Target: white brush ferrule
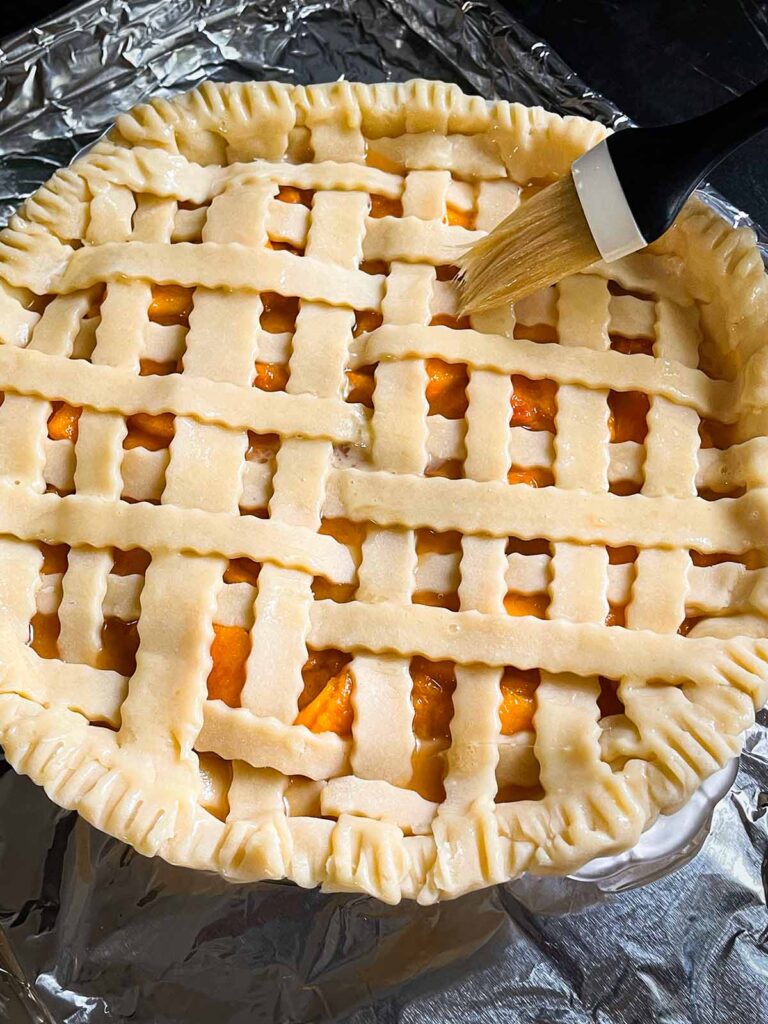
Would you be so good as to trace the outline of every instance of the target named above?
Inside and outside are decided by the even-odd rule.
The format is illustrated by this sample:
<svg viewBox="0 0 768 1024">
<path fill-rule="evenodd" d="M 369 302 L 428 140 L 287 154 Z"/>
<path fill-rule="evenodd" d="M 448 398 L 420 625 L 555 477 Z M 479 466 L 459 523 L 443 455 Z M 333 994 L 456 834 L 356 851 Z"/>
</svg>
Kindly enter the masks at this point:
<svg viewBox="0 0 768 1024">
<path fill-rule="evenodd" d="M 640 231 L 627 201 L 607 145 L 608 140 L 604 140 L 575 161 L 571 169 L 572 177 L 585 218 L 596 245 L 604 261 L 610 262 L 643 248 L 648 244 Z"/>
</svg>

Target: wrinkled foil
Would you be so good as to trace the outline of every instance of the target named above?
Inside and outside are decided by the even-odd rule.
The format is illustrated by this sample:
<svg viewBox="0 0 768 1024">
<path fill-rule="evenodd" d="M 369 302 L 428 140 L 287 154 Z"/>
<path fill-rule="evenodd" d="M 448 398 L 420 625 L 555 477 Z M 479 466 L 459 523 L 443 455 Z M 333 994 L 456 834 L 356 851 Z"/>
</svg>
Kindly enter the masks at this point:
<svg viewBox="0 0 768 1024">
<path fill-rule="evenodd" d="M 174 1024 L 348 1021 L 358 1024 L 541 1022 L 552 1024 L 648 1022 L 747 1024 L 768 1019 L 768 718 L 764 713 L 747 738 L 734 787 L 718 804 L 732 772 L 703 792 L 696 815 L 681 822 L 662 819 L 635 853 L 591 864 L 574 878 L 527 878 L 425 909 L 408 902 L 393 908 L 361 895 L 328 895 L 281 883 L 233 886 L 212 875 L 175 868 L 158 859 L 148 860 L 50 802 L 44 792 L 0 762 L 0 1021 L 27 1022 Z M 500 97 L 594 118 L 619 129 L 629 122 L 614 105 L 587 87 L 558 56 L 492 0 L 263 0 L 259 3 L 180 0 L 105 0 L 77 6 L 0 45 L 0 219 L 107 127 L 119 112 L 157 92 L 171 94 L 205 80 L 274 79 L 289 81 L 444 79 L 487 97 Z M 734 225 L 752 222 L 709 188 L 705 197 Z M 675 828 L 684 841 L 669 843 Z"/>
</svg>

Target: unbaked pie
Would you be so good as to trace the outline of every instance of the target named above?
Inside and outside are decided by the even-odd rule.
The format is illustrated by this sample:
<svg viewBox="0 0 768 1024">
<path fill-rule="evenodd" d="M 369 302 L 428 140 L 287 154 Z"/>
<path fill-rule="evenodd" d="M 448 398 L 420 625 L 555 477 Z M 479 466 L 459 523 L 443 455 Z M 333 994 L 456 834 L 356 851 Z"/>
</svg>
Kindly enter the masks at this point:
<svg viewBox="0 0 768 1024">
<path fill-rule="evenodd" d="M 0 735 L 9 763 L 45 787 L 51 798 L 143 852 L 242 881 L 269 878 L 428 903 L 530 872 L 567 873 L 596 856 L 630 847 L 658 814 L 671 811 L 738 751 L 768 679 L 768 373 L 766 276 L 751 232 L 733 230 L 700 201 L 690 202 L 672 231 L 650 250 L 570 278 L 512 307 L 461 320 L 456 314 L 456 255 L 605 135 L 599 124 L 465 95 L 456 86 L 418 81 L 383 85 L 208 84 L 175 100 L 155 100 L 121 117 L 109 137 L 31 196 L 0 237 Z"/>
</svg>

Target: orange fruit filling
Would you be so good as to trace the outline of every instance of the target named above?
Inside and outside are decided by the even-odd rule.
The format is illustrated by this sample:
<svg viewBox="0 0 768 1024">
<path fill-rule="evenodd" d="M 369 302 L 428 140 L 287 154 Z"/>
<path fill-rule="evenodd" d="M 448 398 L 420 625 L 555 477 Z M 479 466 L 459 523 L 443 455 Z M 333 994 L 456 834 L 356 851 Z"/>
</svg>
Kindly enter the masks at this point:
<svg viewBox="0 0 768 1024">
<path fill-rule="evenodd" d="M 268 462 L 274 457 L 278 450 L 280 445 L 280 439 L 278 434 L 259 434 L 249 431 L 248 434 L 249 446 L 246 453 L 246 460 L 262 462 Z"/>
<path fill-rule="evenodd" d="M 347 603 L 354 598 L 358 585 L 354 583 L 350 584 L 336 583 L 330 581 L 323 577 L 314 577 L 312 584 L 312 592 L 316 600 L 329 600 L 339 603 Z"/>
<path fill-rule="evenodd" d="M 696 616 L 694 617 L 686 617 L 678 629 L 678 634 L 682 636 L 688 636 L 692 629 L 701 622 L 704 616 Z"/>
<path fill-rule="evenodd" d="M 348 668 L 343 668 L 331 677 L 317 696 L 300 710 L 294 724 L 303 725 L 314 732 L 334 732 L 340 736 L 351 736 L 353 718 L 352 699 L 352 677 Z"/>
<path fill-rule="evenodd" d="M 360 549 L 367 535 L 367 524 L 353 521 L 342 517 L 322 519 L 318 533 L 333 537 L 337 541 L 350 547 Z"/>
<path fill-rule="evenodd" d="M 37 612 L 31 619 L 29 627 L 29 644 L 40 657 L 48 659 L 59 658 L 57 645 L 60 628 L 58 615 L 52 614 L 44 614 Z"/>
<path fill-rule="evenodd" d="M 506 547 L 506 554 L 510 554 L 514 553 L 528 555 L 551 555 L 552 553 L 550 542 L 542 538 L 536 538 L 528 540 L 524 540 L 516 537 L 510 537 L 507 542 Z"/>
<path fill-rule="evenodd" d="M 611 334 L 610 338 L 611 342 L 611 349 L 627 355 L 640 354 L 653 355 L 654 340 L 645 338 L 629 338 L 624 336 Z"/>
<path fill-rule="evenodd" d="M 626 606 L 622 605 L 609 605 L 609 611 L 604 623 L 608 626 L 626 626 Z"/>
<path fill-rule="evenodd" d="M 211 649 L 212 665 L 207 681 L 208 697 L 212 700 L 219 699 L 231 707 L 238 707 L 240 703 L 240 696 L 246 677 L 246 664 L 250 651 L 251 644 L 248 630 L 242 627 L 214 624 L 214 638 Z"/>
<path fill-rule="evenodd" d="M 456 330 L 470 329 L 471 325 L 470 319 L 468 315 L 459 317 L 444 313 L 433 316 L 430 322 L 430 326 L 444 326 Z"/>
<path fill-rule="evenodd" d="M 298 703 L 300 711 L 316 698 L 330 678 L 335 675 L 350 662 L 351 656 L 335 649 L 327 649 L 317 650 L 309 649 L 307 661 L 302 669 L 304 688 Z"/>
<path fill-rule="evenodd" d="M 340 735 L 351 734 L 352 717 L 351 694 L 352 681 L 347 667 L 351 659 L 350 655 L 334 649 L 308 651 L 307 661 L 302 670 L 304 689 L 299 698 L 299 712 L 295 724 L 302 724 L 314 732 L 333 731 Z"/>
<path fill-rule="evenodd" d="M 529 468 L 513 467 L 509 471 L 507 477 L 508 483 L 513 484 L 522 483 L 535 488 L 552 486 L 554 482 L 554 477 L 552 471 L 545 467 L 533 467 Z"/>
<path fill-rule="evenodd" d="M 124 449 L 132 449 L 138 447 L 143 447 L 155 451 L 168 447 L 174 435 L 174 415 L 170 413 L 164 413 L 156 415 L 141 413 L 126 418 L 128 432 L 123 442 Z"/>
<path fill-rule="evenodd" d="M 502 697 L 499 713 L 502 734 L 507 736 L 532 728 L 535 709 L 535 691 L 539 682 L 539 674 L 537 670 L 524 671 L 509 667 L 504 670 L 501 682 Z"/>
<path fill-rule="evenodd" d="M 303 250 L 295 246 L 289 242 L 273 240 L 269 239 L 266 246 L 269 250 L 278 251 L 286 251 L 295 255 L 299 256 L 303 255 Z"/>
<path fill-rule="evenodd" d="M 439 464 L 426 470 L 425 476 L 430 477 L 440 477 L 455 480 L 462 479 L 463 475 L 463 464 L 461 459 L 454 459 Z"/>
<path fill-rule="evenodd" d="M 417 655 L 411 661 L 410 671 L 413 682 L 411 697 L 414 709 L 413 730 L 416 737 L 421 740 L 450 739 L 450 723 L 453 712 L 452 698 L 456 683 L 453 663 L 447 661 L 433 662 Z"/>
<path fill-rule="evenodd" d="M 509 591 L 504 599 L 504 608 L 510 616 L 533 616 L 539 618 L 544 618 L 549 604 L 549 597 L 546 593 L 530 594 L 525 594 Z"/>
<path fill-rule="evenodd" d="M 311 206 L 312 198 L 314 194 L 313 190 L 307 189 L 301 189 L 291 186 L 280 186 L 276 199 L 291 204 L 300 204 L 308 207 Z"/>
<path fill-rule="evenodd" d="M 425 360 L 428 378 L 426 393 L 430 415 L 441 415 L 450 419 L 462 418 L 466 414 L 467 404 L 466 389 L 468 385 L 468 376 L 466 364 L 449 363 L 437 358 Z"/>
<path fill-rule="evenodd" d="M 144 574 L 149 566 L 151 559 L 151 555 L 141 548 L 137 548 L 125 551 L 115 548 L 113 552 L 113 566 L 111 570 L 113 574 L 123 576 Z"/>
<path fill-rule="evenodd" d="M 440 532 L 427 528 L 422 528 L 416 531 L 416 550 L 419 557 L 428 554 L 456 554 L 461 552 L 461 535 L 455 531 Z M 439 592 L 423 590 L 413 594 L 413 603 L 447 609 L 453 611 L 458 611 L 460 606 L 458 592 Z M 444 466 L 451 466 L 447 462 Z"/>
<path fill-rule="evenodd" d="M 367 533 L 367 526 L 363 523 L 358 523 L 342 518 L 330 518 L 321 520 L 319 533 L 334 537 L 339 542 L 350 548 L 353 557 L 358 564 L 361 556 L 361 548 Z M 330 600 L 340 603 L 346 603 L 352 599 L 357 589 L 357 583 L 334 583 L 324 577 L 316 577 L 312 584 L 312 590 L 316 600 Z"/>
<path fill-rule="evenodd" d="M 407 787 L 416 792 L 425 799 L 437 803 L 442 802 L 446 796 L 443 782 L 446 767 L 444 753 L 449 744 L 447 740 L 433 740 L 421 741 L 417 737 L 411 759 L 412 775 Z"/>
<path fill-rule="evenodd" d="M 463 211 L 458 209 L 450 205 L 447 205 L 446 212 L 446 221 L 449 226 L 459 226 L 468 229 L 473 229 L 475 216 L 473 210 Z"/>
<path fill-rule="evenodd" d="M 512 414 L 510 422 L 511 426 L 521 426 L 534 431 L 545 430 L 554 433 L 554 421 L 556 410 L 556 399 L 557 385 L 551 380 L 534 380 L 518 375 L 512 375 L 513 393 L 511 399 Z"/>
<path fill-rule="evenodd" d="M 607 550 L 610 564 L 627 564 L 635 561 L 638 554 L 637 548 L 629 545 L 618 547 L 608 547 Z"/>
<path fill-rule="evenodd" d="M 368 310 L 356 311 L 355 316 L 355 324 L 352 336 L 357 337 L 364 333 L 371 332 L 383 324 L 383 315 L 377 312 Z"/>
<path fill-rule="evenodd" d="M 727 553 L 706 553 L 690 550 L 691 558 L 694 565 L 698 567 L 709 567 L 729 561 L 736 562 L 742 562 L 750 567 L 758 567 L 755 565 L 749 566 L 751 551 L 744 556 L 738 556 Z"/>
<path fill-rule="evenodd" d="M 83 409 L 77 407 L 73 407 L 64 402 L 55 402 L 51 404 L 53 410 L 48 420 L 48 436 L 53 440 L 65 440 L 76 442 L 78 435 L 78 422 Z"/>
<path fill-rule="evenodd" d="M 430 553 L 448 554 L 461 551 L 461 534 L 457 531 L 449 531 L 441 532 L 428 528 L 421 528 L 416 531 L 416 550 L 419 555 Z"/>
<path fill-rule="evenodd" d="M 148 312 L 151 321 L 165 325 L 181 324 L 187 326 L 193 305 L 193 297 L 194 289 L 178 285 L 173 284 L 169 285 L 152 285 L 152 296 Z"/>
<path fill-rule="evenodd" d="M 455 675 L 453 664 L 414 657 L 411 661 L 413 728 L 417 740 L 412 787 L 432 799 L 441 799 L 443 763 L 439 754 L 449 743 Z M 352 676 L 348 666 L 350 656 L 339 651 L 311 651 L 302 672 L 304 685 L 295 722 L 315 732 L 331 731 L 343 737 L 352 734 Z M 233 708 L 239 706 L 251 644 L 247 628 L 215 624 L 211 653 L 212 663 L 207 682 L 208 699 L 220 699 Z M 534 708 L 533 694 L 538 680 L 537 673 L 506 669 L 502 682 L 501 726 L 504 736 L 530 727 Z M 98 666 L 129 675 L 134 671 L 138 637 L 137 623 L 111 619 L 104 623 Z M 41 657 L 58 658 L 57 642 L 60 628 L 58 616 L 36 614 L 30 625 L 30 644 Z M 122 551 L 115 549 L 113 571 L 123 575 L 145 572 L 150 558 L 144 550 Z M 360 545 L 365 527 L 345 520 L 325 520 L 322 530 L 351 545 Z M 455 551 L 459 535 L 421 530 L 417 539 L 422 551 Z M 226 582 L 256 582 L 259 566 L 245 558 L 231 561 L 225 574 Z M 66 571 L 68 549 L 66 545 L 43 546 L 45 573 Z M 511 614 L 543 614 L 543 594 L 530 597 L 517 596 L 522 604 Z"/>
<path fill-rule="evenodd" d="M 97 660 L 97 668 L 113 670 L 125 676 L 133 675 L 136 667 L 136 654 L 139 643 L 138 625 L 136 620 L 129 622 L 125 622 L 117 618 L 110 618 L 104 621 L 101 633 L 101 648 Z"/>
<path fill-rule="evenodd" d="M 458 593 L 437 592 L 429 591 L 419 591 L 413 594 L 412 599 L 413 603 L 423 605 L 442 608 L 452 611 L 458 611 L 460 606 Z"/>
<path fill-rule="evenodd" d="M 302 724 L 314 732 L 332 731 L 345 736 L 351 734 L 353 712 L 351 703 L 353 680 L 348 665 L 349 657 L 337 651 L 311 652 L 303 671 L 305 687 L 299 702 L 299 712 L 295 724 Z M 413 683 L 411 697 L 414 709 L 413 730 L 418 741 L 450 740 L 450 724 L 453 713 L 452 699 L 456 684 L 454 664 L 446 661 L 434 662 L 417 655 L 411 661 L 410 671 Z M 530 728 L 535 708 L 534 695 L 539 679 L 537 670 L 525 671 L 508 668 L 501 679 L 502 699 L 500 710 L 501 730 L 505 736 Z"/>
<path fill-rule="evenodd" d="M 559 339 L 557 331 L 554 325 L 544 324 L 535 324 L 527 325 L 519 323 L 514 326 L 513 337 L 516 339 L 521 339 L 544 343 L 557 343 Z"/>
<path fill-rule="evenodd" d="M 247 558 L 239 558 L 229 562 L 228 566 L 224 573 L 224 582 L 233 584 L 238 583 L 247 583 L 251 585 L 256 585 L 261 565 Z"/>
<path fill-rule="evenodd" d="M 19 290 L 23 293 L 23 297 L 19 296 L 23 308 L 27 310 L 42 314 L 46 307 L 53 299 L 54 295 L 39 295 L 29 291 L 27 289 Z"/>
<path fill-rule="evenodd" d="M 41 570 L 42 574 L 60 574 L 66 571 L 68 564 L 69 545 L 63 544 L 49 545 L 51 544 L 41 543 L 40 546 L 43 556 L 43 562 Z"/>
<path fill-rule="evenodd" d="M 101 632 L 101 643 L 95 666 L 100 669 L 111 670 L 126 676 L 132 675 L 135 670 L 135 659 L 139 641 L 137 621 L 125 622 L 116 618 L 109 618 L 104 622 Z M 39 612 L 32 617 L 29 629 L 29 644 L 40 657 L 48 659 L 59 659 L 58 642 L 60 631 L 60 621 L 57 614 L 43 614 Z"/>
<path fill-rule="evenodd" d="M 155 451 L 169 446 L 174 434 L 174 417 L 173 413 L 150 414 L 138 413 L 126 418 L 128 430 L 122 446 L 126 449 L 142 447 Z M 75 443 L 78 438 L 78 424 L 82 409 L 58 401 L 48 421 L 48 436 L 53 440 L 67 440 Z M 165 367 L 169 364 L 157 364 L 158 367 Z M 151 372 L 157 372 L 154 368 Z"/>
<path fill-rule="evenodd" d="M 622 496 L 627 496 L 640 493 L 641 489 L 639 484 L 630 480 L 611 482 L 609 488 L 610 493 Z"/>
<path fill-rule="evenodd" d="M 365 162 L 367 166 L 373 167 L 388 173 L 397 174 L 401 174 L 404 169 L 402 165 L 377 152 L 374 152 L 369 149 L 366 155 Z"/>
<path fill-rule="evenodd" d="M 295 297 L 286 297 L 274 292 L 265 292 L 260 295 L 263 309 L 260 319 L 261 328 L 270 333 L 282 333 L 294 331 L 299 307 L 299 300 Z"/>
<path fill-rule="evenodd" d="M 382 260 L 364 260 L 360 265 L 360 270 L 371 275 L 386 275 L 388 270 L 388 264 Z"/>
<path fill-rule="evenodd" d="M 645 439 L 647 432 L 647 416 L 649 409 L 649 399 L 643 392 L 615 392 L 611 391 L 608 399 L 610 411 L 609 420 L 609 426 L 611 441 L 616 442 L 633 441 L 641 444 Z"/>
<path fill-rule="evenodd" d="M 368 365 L 352 370 L 346 370 L 348 385 L 347 401 L 354 403 L 359 403 L 369 408 L 373 408 L 373 401 L 375 365 Z"/>
<path fill-rule="evenodd" d="M 140 361 L 140 376 L 158 375 L 162 376 L 181 372 L 183 368 L 183 363 L 181 359 L 173 361 L 159 361 L 143 358 Z"/>
<path fill-rule="evenodd" d="M 266 392 L 284 391 L 289 376 L 288 366 L 284 364 L 256 362 L 256 374 L 252 385 Z"/>
<path fill-rule="evenodd" d="M 402 217 L 403 213 L 402 203 L 400 198 L 390 198 L 374 193 L 371 197 L 371 205 L 370 216 L 373 218 L 381 218 L 386 216 L 397 217 Z"/>
<path fill-rule="evenodd" d="M 303 671 L 305 685 L 296 722 L 316 732 L 332 731 L 345 737 L 352 732 L 352 676 L 347 666 L 350 657 L 338 652 L 312 652 Z M 414 731 L 418 741 L 449 741 L 455 676 L 452 663 L 412 659 Z M 244 680 L 251 639 L 247 629 L 215 624 L 211 651 L 212 667 L 208 679 L 208 696 L 237 707 Z M 551 380 L 535 381 L 515 374 L 511 424 L 533 430 L 554 430 L 556 386 Z M 466 414 L 467 367 L 435 358 L 427 360 L 429 412 L 458 419 Z M 501 723 L 504 736 L 532 727 L 538 673 L 507 669 L 502 680 Z M 649 401 L 643 393 L 610 393 L 610 432 L 613 441 L 644 441 Z M 167 446 L 173 436 L 173 414 L 139 414 L 129 417 L 125 448 L 141 445 L 155 450 Z M 127 673 L 135 652 L 136 624 L 110 620 L 104 626 L 103 664 Z M 176 286 L 154 286 L 149 313 L 154 322 L 186 323 L 192 307 L 193 290 Z M 294 330 L 299 300 L 267 292 L 263 297 L 262 327 L 274 333 Z M 30 643 L 43 657 L 57 657 L 58 616 L 37 614 L 30 625 Z M 47 425 L 50 438 L 75 441 L 81 409 L 55 402 Z M 509 593 L 504 600 L 508 614 L 544 617 L 548 603 L 547 594 L 527 595 Z M 374 366 L 347 371 L 351 401 L 372 404 Z M 416 536 L 420 551 L 454 552 L 460 544 L 459 536 L 421 529 Z M 255 385 L 267 391 L 282 390 L 287 380 L 287 366 L 258 362 Z M 360 547 L 365 528 L 341 519 L 320 528 L 346 544 Z M 414 758 L 414 788 L 435 790 L 435 757 Z M 508 481 L 546 487 L 553 481 L 550 470 L 513 467 Z M 256 583 L 259 567 L 244 558 L 229 563 L 224 581 Z M 44 572 L 63 572 L 66 568 L 66 546 L 44 549 Z M 380 314 L 364 311 L 356 315 L 355 333 L 373 330 L 382 322 Z M 601 708 L 622 709 L 612 684 L 602 682 Z M 421 602 L 453 608 L 456 595 L 422 594 Z M 702 424 L 702 444 L 716 443 L 719 424 Z M 300 190 L 283 188 L 279 197 L 284 202 L 308 202 Z M 611 562 L 632 561 L 634 549 L 616 549 Z M 607 624 L 623 624 L 624 608 L 611 607 Z M 469 226 L 470 216 L 449 211 L 448 222 Z M 436 317 L 434 321 L 453 327 L 467 326 L 453 317 Z M 646 351 L 647 342 L 632 345 L 628 339 L 619 351 Z M 379 212 L 395 202 L 376 196 L 378 216 L 397 214 Z M 535 340 L 554 340 L 546 327 Z M 147 372 L 159 372 L 165 364 L 152 365 Z M 142 557 L 137 572 L 147 568 Z"/>
<path fill-rule="evenodd" d="M 89 289 L 89 306 L 84 315 L 84 319 L 91 319 L 100 316 L 100 309 L 105 297 L 106 291 L 106 285 L 102 284 Z M 46 297 L 46 303 L 51 300 L 53 296 Z"/>
</svg>

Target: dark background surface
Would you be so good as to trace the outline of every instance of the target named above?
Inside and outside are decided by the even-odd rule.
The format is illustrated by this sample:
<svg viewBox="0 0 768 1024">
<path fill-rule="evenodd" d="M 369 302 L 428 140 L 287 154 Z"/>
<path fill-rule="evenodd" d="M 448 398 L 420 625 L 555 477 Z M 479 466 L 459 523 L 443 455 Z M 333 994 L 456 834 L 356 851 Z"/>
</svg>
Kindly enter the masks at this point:
<svg viewBox="0 0 768 1024">
<path fill-rule="evenodd" d="M 724 102 L 768 76 L 768 4 L 762 0 L 503 0 L 505 6 L 533 31 L 548 41 L 586 82 L 610 98 L 631 117 L 640 123 L 668 122 L 688 117 Z M 738 206 L 768 227 L 768 135 L 745 146 L 713 175 L 713 183 Z M 3 36 L 24 28 L 68 5 L 42 0 L 28 0 L 24 4 L 4 5 L 0 31 Z"/>
</svg>

